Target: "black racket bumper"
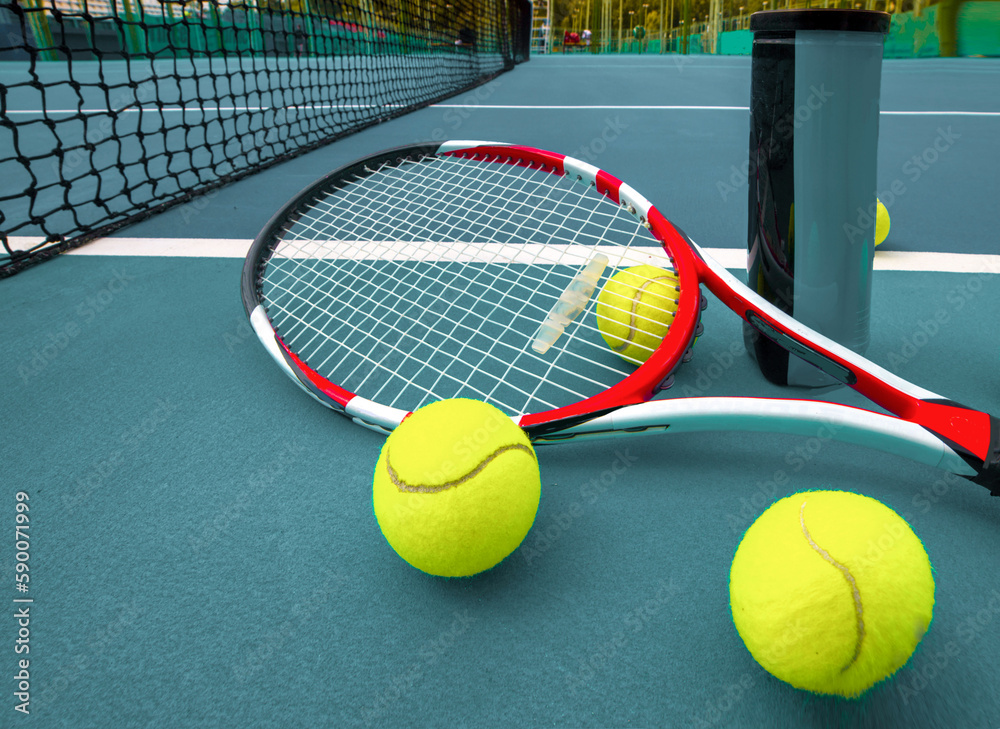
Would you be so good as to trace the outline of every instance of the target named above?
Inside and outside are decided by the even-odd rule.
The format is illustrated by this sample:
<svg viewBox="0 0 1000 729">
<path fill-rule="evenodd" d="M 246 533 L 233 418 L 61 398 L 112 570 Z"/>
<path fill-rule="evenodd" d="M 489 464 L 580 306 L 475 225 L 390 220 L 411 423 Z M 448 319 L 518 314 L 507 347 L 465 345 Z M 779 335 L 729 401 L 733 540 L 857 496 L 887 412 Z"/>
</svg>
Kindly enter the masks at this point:
<svg viewBox="0 0 1000 729">
<path fill-rule="evenodd" d="M 988 488 L 993 496 L 1000 496 L 1000 420 L 995 416 L 990 416 L 990 443 L 987 458 L 978 469 L 978 474 L 970 480 L 976 483 Z"/>
</svg>

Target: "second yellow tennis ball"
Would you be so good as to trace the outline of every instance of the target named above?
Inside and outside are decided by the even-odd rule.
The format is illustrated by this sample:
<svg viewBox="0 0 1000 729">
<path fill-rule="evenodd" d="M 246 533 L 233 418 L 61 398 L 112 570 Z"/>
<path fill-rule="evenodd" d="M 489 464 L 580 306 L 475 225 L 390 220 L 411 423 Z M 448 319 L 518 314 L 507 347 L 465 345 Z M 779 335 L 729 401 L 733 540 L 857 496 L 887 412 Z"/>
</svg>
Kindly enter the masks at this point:
<svg viewBox="0 0 1000 729">
<path fill-rule="evenodd" d="M 596 314 L 599 331 L 606 342 L 619 356 L 633 364 L 640 364 L 646 361 L 664 339 L 677 309 L 678 293 L 678 279 L 674 272 L 649 265 L 641 265 L 619 271 L 605 285 L 598 296 Z"/>
<path fill-rule="evenodd" d="M 881 244 L 887 238 L 890 228 L 890 218 L 887 209 L 883 203 L 877 199 L 876 223 L 875 244 L 877 246 Z"/>
<path fill-rule="evenodd" d="M 733 559 L 730 577 L 730 599 L 734 624 L 752 656 L 770 673 L 795 687 L 817 693 L 856 697 L 906 664 L 932 620 L 935 589 L 931 566 L 920 540 L 900 516 L 876 500 L 849 492 L 817 491 L 788 496 L 769 507 L 747 531 Z"/>
<path fill-rule="evenodd" d="M 384 536 L 395 551 L 409 564 L 429 574 L 447 577 L 470 576 L 493 567 L 519 547 L 533 523 L 540 501 L 540 476 L 537 460 L 529 439 L 510 417 L 487 403 L 466 399 L 452 399 L 436 402 L 419 409 L 403 421 L 387 438 L 377 463 L 373 481 L 373 510 Z"/>
</svg>

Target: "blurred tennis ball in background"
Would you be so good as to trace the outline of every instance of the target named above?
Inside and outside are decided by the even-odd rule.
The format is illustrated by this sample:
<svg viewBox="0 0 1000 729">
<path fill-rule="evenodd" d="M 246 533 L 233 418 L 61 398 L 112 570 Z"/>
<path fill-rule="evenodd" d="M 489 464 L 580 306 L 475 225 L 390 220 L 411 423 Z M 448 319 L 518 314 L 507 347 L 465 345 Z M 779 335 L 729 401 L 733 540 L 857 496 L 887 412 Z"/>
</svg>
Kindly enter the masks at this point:
<svg viewBox="0 0 1000 729">
<path fill-rule="evenodd" d="M 466 399 L 450 399 L 429 404 L 410 415 L 387 438 L 377 463 L 373 481 L 373 509 L 383 535 L 395 551 L 409 564 L 427 573 L 445 577 L 470 576 L 489 569 L 513 552 L 521 543 L 532 526 L 540 502 L 540 475 L 536 455 L 526 434 L 502 411 L 484 402 Z"/>
<path fill-rule="evenodd" d="M 609 279 L 598 296 L 596 314 L 599 331 L 606 342 L 619 356 L 633 364 L 640 364 L 645 362 L 662 341 L 667 332 L 676 312 L 679 298 L 678 279 L 674 272 L 649 265 L 641 265 L 622 270 Z"/>
<path fill-rule="evenodd" d="M 883 203 L 877 199 L 876 225 L 875 242 L 876 247 L 886 240 L 890 229 L 890 218 L 887 209 Z"/>
<path fill-rule="evenodd" d="M 874 499 L 849 492 L 817 491 L 795 494 L 773 504 L 749 527 L 733 558 L 730 577 L 730 599 L 734 625 L 754 659 L 771 674 L 797 688 L 817 693 L 856 697 L 906 664 L 932 621 L 935 588 L 932 569 L 921 541 L 898 514 Z"/>
</svg>

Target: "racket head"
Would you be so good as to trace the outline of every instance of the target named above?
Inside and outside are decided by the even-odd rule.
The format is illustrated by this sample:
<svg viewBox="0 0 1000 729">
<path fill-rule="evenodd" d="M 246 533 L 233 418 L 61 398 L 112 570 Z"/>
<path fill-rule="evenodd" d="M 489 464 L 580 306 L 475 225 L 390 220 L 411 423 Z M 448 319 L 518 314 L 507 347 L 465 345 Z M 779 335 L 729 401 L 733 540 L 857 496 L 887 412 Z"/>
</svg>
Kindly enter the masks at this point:
<svg viewBox="0 0 1000 729">
<path fill-rule="evenodd" d="M 249 249 L 242 273 L 242 298 L 252 326 L 267 351 L 296 383 L 321 403 L 371 428 L 387 433 L 412 411 L 432 400 L 471 396 L 497 405 L 534 436 L 551 433 L 627 405 L 645 401 L 672 382 L 672 375 L 697 337 L 702 304 L 694 252 L 685 237 L 646 198 L 614 176 L 575 158 L 522 146 L 462 141 L 400 147 L 354 162 L 326 175 L 293 198 L 273 216 Z M 659 346 L 637 367 L 621 360 L 599 336 L 594 310 L 599 290 L 617 270 L 645 263 L 672 269 L 680 281 L 672 323 Z M 603 254 L 610 262 L 579 313 L 544 354 L 533 350 L 542 324 L 583 268 Z"/>
</svg>

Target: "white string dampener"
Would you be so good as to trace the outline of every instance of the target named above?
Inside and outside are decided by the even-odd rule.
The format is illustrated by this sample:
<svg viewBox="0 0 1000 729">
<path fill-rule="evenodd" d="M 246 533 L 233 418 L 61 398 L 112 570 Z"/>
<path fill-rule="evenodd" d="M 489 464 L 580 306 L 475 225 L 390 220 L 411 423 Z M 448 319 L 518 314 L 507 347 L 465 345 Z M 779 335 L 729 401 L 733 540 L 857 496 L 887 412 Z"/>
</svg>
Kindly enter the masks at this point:
<svg viewBox="0 0 1000 729">
<path fill-rule="evenodd" d="M 579 315 L 583 311 L 609 263 L 609 258 L 601 253 L 596 253 L 572 280 L 563 292 L 541 325 L 532 344 L 532 349 L 539 354 L 545 354 L 556 342 L 566 329 Z"/>
</svg>

